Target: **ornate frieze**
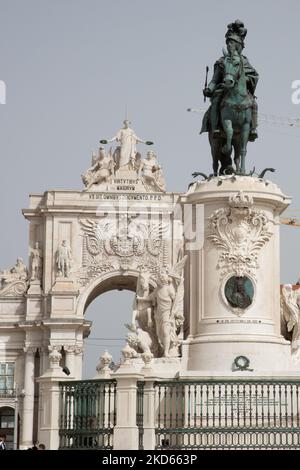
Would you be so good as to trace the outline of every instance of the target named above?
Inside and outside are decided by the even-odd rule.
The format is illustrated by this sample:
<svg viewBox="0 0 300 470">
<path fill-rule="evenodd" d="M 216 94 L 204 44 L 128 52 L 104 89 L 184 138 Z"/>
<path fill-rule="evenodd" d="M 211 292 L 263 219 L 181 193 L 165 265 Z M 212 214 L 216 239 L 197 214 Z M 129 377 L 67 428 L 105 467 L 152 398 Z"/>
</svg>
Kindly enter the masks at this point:
<svg viewBox="0 0 300 470">
<path fill-rule="evenodd" d="M 82 267 L 79 274 L 81 284 L 84 285 L 92 279 L 102 273 L 118 269 L 125 271 L 129 269 L 138 269 L 142 266 L 146 266 L 152 273 L 156 273 L 160 267 L 164 266 L 168 257 L 167 254 L 167 244 L 163 236 L 166 230 L 161 222 L 144 220 L 136 216 L 131 216 L 123 214 L 117 218 L 113 218 L 106 216 L 95 219 L 83 219 L 80 221 L 82 228 L 83 244 Z"/>
</svg>

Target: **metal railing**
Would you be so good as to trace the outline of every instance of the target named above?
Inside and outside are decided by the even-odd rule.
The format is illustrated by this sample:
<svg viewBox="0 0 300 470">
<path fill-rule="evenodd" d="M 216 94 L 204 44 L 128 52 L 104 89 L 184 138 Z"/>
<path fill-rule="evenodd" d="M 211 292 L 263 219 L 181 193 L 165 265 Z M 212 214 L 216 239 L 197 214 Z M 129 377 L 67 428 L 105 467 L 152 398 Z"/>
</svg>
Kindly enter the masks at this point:
<svg viewBox="0 0 300 470">
<path fill-rule="evenodd" d="M 156 440 L 156 449 L 300 449 L 300 380 L 277 380 L 226 379 L 222 380 L 173 381 L 155 382 Z"/>
<path fill-rule="evenodd" d="M 138 429 L 139 435 L 138 433 L 139 443 L 139 450 L 143 450 L 144 448 L 143 442 L 144 432 L 144 390 L 145 382 L 141 381 L 137 381 L 137 409 L 136 422 Z"/>
<path fill-rule="evenodd" d="M 15 398 L 16 396 L 16 390 L 13 388 L 9 388 L 11 389 L 0 389 L 0 398 Z"/>
<path fill-rule="evenodd" d="M 59 433 L 60 439 L 60 449 L 92 449 L 96 450 L 113 448 L 113 430 L 116 423 L 116 380 L 87 380 L 85 381 L 76 381 L 60 382 L 60 388 L 61 400 L 60 429 Z"/>
</svg>

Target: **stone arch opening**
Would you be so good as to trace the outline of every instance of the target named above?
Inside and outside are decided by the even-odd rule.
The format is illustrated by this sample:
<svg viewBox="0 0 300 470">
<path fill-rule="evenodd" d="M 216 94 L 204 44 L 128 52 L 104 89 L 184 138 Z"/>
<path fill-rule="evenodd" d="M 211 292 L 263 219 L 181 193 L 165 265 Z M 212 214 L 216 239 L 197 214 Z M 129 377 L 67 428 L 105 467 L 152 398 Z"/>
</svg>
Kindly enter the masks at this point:
<svg viewBox="0 0 300 470">
<path fill-rule="evenodd" d="M 19 436 L 19 429 L 20 419 L 19 414 L 17 419 L 18 423 L 15 422 L 16 418 L 15 413 L 15 408 L 12 406 L 4 405 L 0 407 L 0 433 L 6 435 L 6 440 L 5 444 L 7 450 L 12 450 L 14 446 L 14 437 L 15 427 L 17 423 L 17 446 L 18 448 Z"/>
<path fill-rule="evenodd" d="M 134 292 L 136 291 L 136 287 L 139 271 L 136 270 L 126 271 L 126 274 L 120 273 L 119 270 L 105 274 L 102 276 L 95 279 L 88 284 L 81 294 L 78 300 L 77 307 L 77 316 L 83 316 L 87 308 L 94 299 L 104 293 L 113 290 L 119 290 L 117 291 L 128 290 Z M 150 279 L 150 290 L 155 287 L 155 283 L 153 279 Z"/>
<path fill-rule="evenodd" d="M 113 355 L 114 362 L 118 362 L 121 355 L 121 350 L 125 345 L 125 338 L 128 331 L 124 325 L 131 322 L 132 309 L 138 275 L 138 271 L 134 272 L 133 271 L 125 275 L 118 272 L 113 275 L 93 281 L 82 295 L 78 305 L 78 315 L 84 315 L 85 319 L 92 322 L 91 331 L 88 337 L 84 341 L 83 374 L 83 378 L 93 378 L 96 374 L 96 366 L 99 362 L 99 358 L 106 349 Z M 150 288 L 154 287 L 153 281 Z"/>
<path fill-rule="evenodd" d="M 120 291 L 127 290 L 135 293 L 136 289 L 137 277 L 131 275 L 125 276 L 119 275 L 115 275 L 117 276 L 110 277 L 104 280 L 97 285 L 92 291 L 87 298 L 84 309 L 84 314 L 88 307 L 96 298 L 105 293 L 114 290 Z"/>
</svg>

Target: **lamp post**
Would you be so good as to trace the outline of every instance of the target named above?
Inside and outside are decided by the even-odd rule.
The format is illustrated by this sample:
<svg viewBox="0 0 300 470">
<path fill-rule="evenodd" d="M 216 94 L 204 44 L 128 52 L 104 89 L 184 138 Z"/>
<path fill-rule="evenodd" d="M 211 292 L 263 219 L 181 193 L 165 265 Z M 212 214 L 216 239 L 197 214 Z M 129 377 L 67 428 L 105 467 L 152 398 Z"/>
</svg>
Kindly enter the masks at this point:
<svg viewBox="0 0 300 470">
<path fill-rule="evenodd" d="M 18 418 L 19 414 L 19 398 L 24 398 L 25 394 L 25 392 L 23 389 L 19 394 L 19 389 L 18 384 L 15 384 L 15 397 L 14 404 L 15 402 L 14 413 L 14 426 L 13 445 L 13 450 L 17 450 L 18 448 L 18 440 L 19 422 Z"/>
<path fill-rule="evenodd" d="M 18 398 L 18 389 L 16 386 L 15 393 L 15 399 L 14 418 L 14 427 L 13 446 L 13 450 L 17 450 L 18 440 L 18 411 L 19 407 Z"/>
</svg>

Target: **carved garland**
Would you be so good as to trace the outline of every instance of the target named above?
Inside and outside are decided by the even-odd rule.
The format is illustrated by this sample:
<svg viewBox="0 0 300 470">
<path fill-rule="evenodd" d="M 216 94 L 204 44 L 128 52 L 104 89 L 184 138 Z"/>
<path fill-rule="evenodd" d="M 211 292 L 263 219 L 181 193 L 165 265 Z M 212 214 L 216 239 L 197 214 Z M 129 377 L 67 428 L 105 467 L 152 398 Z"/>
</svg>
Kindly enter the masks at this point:
<svg viewBox="0 0 300 470">
<path fill-rule="evenodd" d="M 221 269 L 221 279 L 229 273 L 233 275 L 241 277 L 250 274 L 255 280 L 255 270 L 259 267 L 258 262 L 258 252 L 272 236 L 268 226 L 269 221 L 265 213 L 258 209 L 250 208 L 253 203 L 253 197 L 246 195 L 241 190 L 237 195 L 229 198 L 229 207 L 216 210 L 209 218 L 208 222 L 210 233 L 208 237 L 221 251 L 217 267 Z"/>
</svg>

